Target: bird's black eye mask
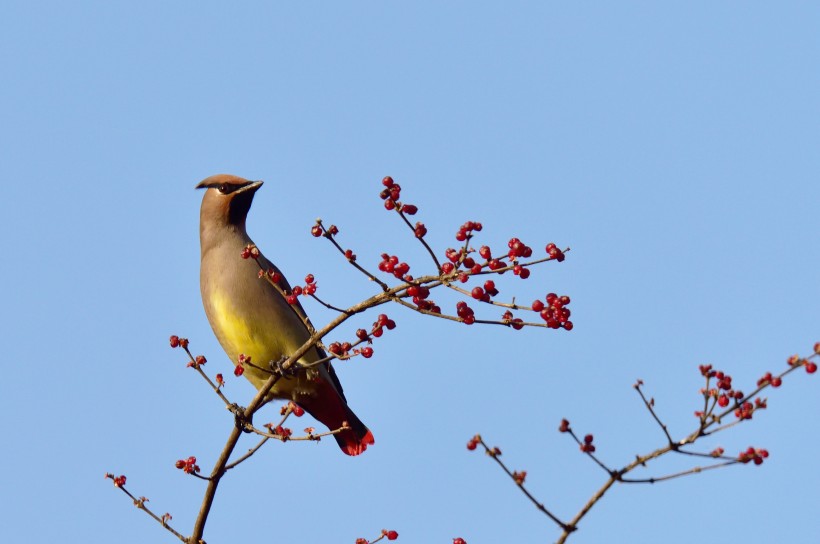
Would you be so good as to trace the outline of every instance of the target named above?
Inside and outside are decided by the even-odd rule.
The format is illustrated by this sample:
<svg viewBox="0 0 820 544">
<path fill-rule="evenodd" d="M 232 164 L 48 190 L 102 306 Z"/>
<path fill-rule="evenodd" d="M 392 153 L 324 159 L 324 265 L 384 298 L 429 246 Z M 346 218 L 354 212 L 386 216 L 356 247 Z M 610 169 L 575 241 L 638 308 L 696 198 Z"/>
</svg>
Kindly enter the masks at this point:
<svg viewBox="0 0 820 544">
<path fill-rule="evenodd" d="M 223 195 L 227 195 L 249 185 L 254 182 L 250 182 L 243 184 L 236 184 L 221 182 L 223 183 L 215 182 L 210 184 L 201 184 L 196 187 L 199 189 L 205 189 L 212 188 L 217 189 L 219 193 Z"/>
<path fill-rule="evenodd" d="M 232 192 L 241 187 L 242 186 L 231 184 L 223 183 L 216 186 L 216 187 L 219 192 L 224 195 L 230 194 Z"/>
</svg>

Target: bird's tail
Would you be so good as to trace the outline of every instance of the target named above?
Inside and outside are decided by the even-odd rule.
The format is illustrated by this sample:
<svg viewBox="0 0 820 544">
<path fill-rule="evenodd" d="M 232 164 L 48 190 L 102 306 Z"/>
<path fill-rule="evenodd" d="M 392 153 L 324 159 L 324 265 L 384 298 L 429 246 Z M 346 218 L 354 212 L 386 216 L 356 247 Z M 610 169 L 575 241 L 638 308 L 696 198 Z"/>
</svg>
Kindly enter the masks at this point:
<svg viewBox="0 0 820 544">
<path fill-rule="evenodd" d="M 343 427 L 348 427 L 333 436 L 344 453 L 351 456 L 359 455 L 366 450 L 368 445 L 373 445 L 375 441 L 372 433 L 347 405 L 345 401 L 331 385 L 326 383 L 326 387 L 321 388 L 318 396 L 299 403 L 305 410 L 331 430 L 339 429 Z"/>
</svg>

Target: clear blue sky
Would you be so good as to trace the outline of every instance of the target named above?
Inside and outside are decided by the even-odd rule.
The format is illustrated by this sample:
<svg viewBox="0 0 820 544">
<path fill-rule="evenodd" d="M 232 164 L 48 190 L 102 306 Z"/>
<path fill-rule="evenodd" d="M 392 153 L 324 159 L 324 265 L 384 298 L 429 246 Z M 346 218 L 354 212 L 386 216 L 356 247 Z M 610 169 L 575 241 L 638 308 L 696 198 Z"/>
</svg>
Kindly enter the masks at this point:
<svg viewBox="0 0 820 544">
<path fill-rule="evenodd" d="M 212 373 L 230 368 L 206 321 L 198 294 L 198 180 L 221 171 L 266 181 L 252 209 L 248 228 L 260 247 L 295 281 L 312 271 L 328 300 L 353 304 L 374 290 L 308 229 L 316 216 L 340 226 L 343 243 L 374 269 L 383 250 L 400 254 L 420 272 L 427 262 L 397 220 L 383 211 L 377 195 L 382 175 L 394 175 L 430 230 L 429 239 L 442 252 L 465 219 L 483 220 L 482 242 L 498 247 L 514 234 L 539 250 L 550 240 L 573 249 L 564 263 L 540 268 L 526 282 L 505 276 L 501 289 L 527 302 L 552 290 L 571 295 L 575 331 L 514 331 L 443 323 L 391 308 L 398 327 L 375 345 L 376 357 L 338 367 L 350 403 L 375 434 L 377 444 L 358 459 L 346 458 L 333 443 L 271 445 L 224 481 L 206 531 L 207 542 L 348 542 L 394 528 L 404 543 L 446 543 L 460 535 L 470 543 L 551 542 L 559 533 L 487 459 L 464 448 L 476 431 L 501 448 L 512 468 L 526 469 L 531 490 L 562 517 L 573 515 L 604 478 L 556 428 L 564 416 L 581 432 L 594 432 L 601 458 L 616 466 L 663 443 L 630 385 L 640 377 L 676 436 L 694 428 L 702 363 L 724 368 L 746 389 L 765 371 L 784 368 L 786 357 L 820 340 L 818 264 L 820 182 L 820 7 L 808 2 L 583 3 L 372 2 L 328 3 L 6 2 L 0 10 L 0 119 L 4 190 L 0 203 L 4 337 L 0 517 L 7 542 L 174 542 L 102 478 L 106 471 L 127 474 L 128 487 L 188 534 L 204 487 L 173 468 L 175 459 L 195 455 L 210 468 L 232 424 L 227 412 L 167 345 L 170 333 L 188 336 Z M 763 445 L 773 454 L 762 467 L 738 467 L 653 487 L 618 487 L 590 514 L 570 543 L 715 541 L 815 543 L 818 538 L 820 377 L 800 374 L 769 396 L 770 410 L 705 446 L 736 450 Z M 226 392 L 245 403 L 253 391 L 244 381 L 230 380 Z M 308 303 L 315 324 L 331 315 Z M 652 474 L 689 466 L 671 461 Z"/>
</svg>

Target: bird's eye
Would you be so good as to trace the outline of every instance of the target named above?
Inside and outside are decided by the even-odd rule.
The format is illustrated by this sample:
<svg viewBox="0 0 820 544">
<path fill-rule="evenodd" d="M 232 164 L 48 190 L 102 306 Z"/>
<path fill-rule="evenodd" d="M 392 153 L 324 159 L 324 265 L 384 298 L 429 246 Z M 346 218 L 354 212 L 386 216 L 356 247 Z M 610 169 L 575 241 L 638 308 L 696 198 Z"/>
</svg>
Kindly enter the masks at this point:
<svg viewBox="0 0 820 544">
<path fill-rule="evenodd" d="M 229 184 L 225 183 L 219 184 L 218 191 L 223 194 L 227 194 L 230 192 L 230 188 Z"/>
</svg>

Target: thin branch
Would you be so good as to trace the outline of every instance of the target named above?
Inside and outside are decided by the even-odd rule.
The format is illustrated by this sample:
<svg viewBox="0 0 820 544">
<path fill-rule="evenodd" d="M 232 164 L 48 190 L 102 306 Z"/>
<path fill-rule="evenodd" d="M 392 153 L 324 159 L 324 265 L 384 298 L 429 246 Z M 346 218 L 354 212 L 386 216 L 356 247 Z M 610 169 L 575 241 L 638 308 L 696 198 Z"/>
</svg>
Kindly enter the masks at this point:
<svg viewBox="0 0 820 544">
<path fill-rule="evenodd" d="M 522 482 L 518 481 L 512 473 L 499 457 L 501 453 L 495 448 L 490 448 L 480 436 L 477 436 L 479 442 L 485 450 L 486 454 L 496 461 L 508 476 L 512 479 L 525 495 L 537 508 L 565 531 L 569 530 L 569 526 L 563 522 L 553 514 L 526 489 Z"/>
<path fill-rule="evenodd" d="M 619 481 L 623 483 L 630 483 L 637 484 L 644 483 L 653 484 L 689 475 L 697 474 L 705 471 L 737 464 L 739 461 L 735 459 L 724 462 L 703 467 L 694 467 L 691 469 L 659 477 L 655 477 L 640 479 L 619 478 Z"/>
<path fill-rule="evenodd" d="M 164 528 L 175 536 L 184 543 L 188 543 L 189 540 L 170 526 L 164 518 L 157 515 L 144 504 L 149 500 L 144 497 L 137 498 L 133 495 L 123 486 L 118 486 L 124 493 L 132 499 L 135 506 L 139 509 L 144 511 Z"/>
<path fill-rule="evenodd" d="M 433 261 L 436 266 L 437 271 L 441 269 L 441 264 L 431 247 L 427 244 L 426 240 L 422 237 L 416 236 L 416 237 L 425 248 L 429 254 Z M 396 206 L 394 209 L 409 228 L 413 231 L 415 235 L 415 227 L 410 223 L 405 214 L 402 210 L 403 206 Z"/>
<path fill-rule="evenodd" d="M 243 455 L 236 460 L 230 463 L 225 467 L 225 471 L 231 470 L 249 458 L 261 448 L 269 439 L 269 437 L 264 437 L 252 448 L 251 448 Z"/>
<path fill-rule="evenodd" d="M 634 386 L 634 388 L 640 396 L 650 414 L 661 428 L 667 439 L 670 444 L 672 444 L 673 440 L 668 430 L 667 425 L 662 422 L 659 418 L 654 410 L 654 403 L 649 401 L 645 396 L 641 388 L 642 383 L 639 379 Z"/>
</svg>

